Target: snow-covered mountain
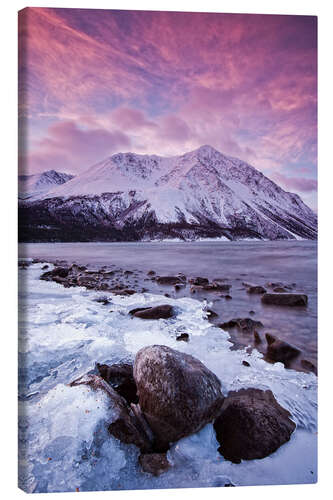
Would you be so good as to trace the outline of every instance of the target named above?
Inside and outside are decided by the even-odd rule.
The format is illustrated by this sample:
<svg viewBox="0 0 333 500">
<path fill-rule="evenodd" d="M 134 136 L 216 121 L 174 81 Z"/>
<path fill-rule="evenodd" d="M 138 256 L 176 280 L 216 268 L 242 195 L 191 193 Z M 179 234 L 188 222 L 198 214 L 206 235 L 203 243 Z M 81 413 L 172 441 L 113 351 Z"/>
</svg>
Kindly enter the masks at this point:
<svg viewBox="0 0 333 500">
<path fill-rule="evenodd" d="M 50 170 L 42 173 L 29 175 L 19 175 L 18 180 L 18 191 L 20 199 L 38 199 L 45 194 L 56 185 L 61 185 L 72 179 L 75 176 L 64 173 L 58 172 L 54 170 Z"/>
<path fill-rule="evenodd" d="M 242 238 L 289 239 L 300 238 L 317 239 L 317 217 L 311 209 L 305 205 L 299 196 L 285 191 L 253 167 L 238 159 L 226 156 L 210 146 L 203 146 L 198 149 L 180 156 L 166 157 L 122 153 L 116 154 L 93 166 L 78 176 L 39 195 L 39 200 L 20 202 L 20 222 L 22 238 L 35 240 L 60 239 L 69 241 L 78 240 L 131 240 L 174 237 L 187 238 L 224 236 L 229 239 Z"/>
</svg>

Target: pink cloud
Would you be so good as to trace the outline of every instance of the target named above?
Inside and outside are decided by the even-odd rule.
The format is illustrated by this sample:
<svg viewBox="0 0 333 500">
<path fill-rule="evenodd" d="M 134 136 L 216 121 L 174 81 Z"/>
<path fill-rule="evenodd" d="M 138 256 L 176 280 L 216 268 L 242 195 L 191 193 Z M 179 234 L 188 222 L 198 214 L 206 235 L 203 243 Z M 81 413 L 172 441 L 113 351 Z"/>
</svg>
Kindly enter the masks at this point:
<svg viewBox="0 0 333 500">
<path fill-rule="evenodd" d="M 68 121 L 54 123 L 49 127 L 46 137 L 39 141 L 32 152 L 27 152 L 21 159 L 21 167 L 26 171 L 30 171 L 34 172 L 46 170 L 53 168 L 62 171 L 68 171 L 75 173 L 85 168 L 124 147 L 130 148 L 130 139 L 122 131 L 109 131 L 102 129 L 81 130 L 75 123 Z"/>
<path fill-rule="evenodd" d="M 147 119 L 145 115 L 142 111 L 135 109 L 127 107 L 120 107 L 115 109 L 115 111 L 111 113 L 110 117 L 112 122 L 119 128 L 124 128 L 122 129 L 129 130 L 145 127 L 153 128 L 157 125 L 152 121 Z"/>
<path fill-rule="evenodd" d="M 27 151 L 30 168 L 41 169 L 49 163 L 55 168 L 58 162 L 77 171 L 113 152 L 126 148 L 134 151 L 162 154 L 179 154 L 207 143 L 229 155 L 239 157 L 266 172 L 290 172 L 297 165 L 297 173 L 315 177 L 317 157 L 316 147 L 317 123 L 316 109 L 317 89 L 316 18 L 307 16 L 235 15 L 221 14 L 30 8 L 20 13 L 20 111 L 33 125 L 42 141 L 29 136 Z M 292 173 L 288 179 L 290 187 L 310 192 L 315 182 L 305 178 L 303 183 Z"/>
<path fill-rule="evenodd" d="M 299 191 L 302 192 L 311 192 L 317 190 L 317 181 L 313 179 L 293 177 L 289 177 L 277 172 L 272 177 L 279 183 L 283 185 L 286 189 Z"/>
</svg>

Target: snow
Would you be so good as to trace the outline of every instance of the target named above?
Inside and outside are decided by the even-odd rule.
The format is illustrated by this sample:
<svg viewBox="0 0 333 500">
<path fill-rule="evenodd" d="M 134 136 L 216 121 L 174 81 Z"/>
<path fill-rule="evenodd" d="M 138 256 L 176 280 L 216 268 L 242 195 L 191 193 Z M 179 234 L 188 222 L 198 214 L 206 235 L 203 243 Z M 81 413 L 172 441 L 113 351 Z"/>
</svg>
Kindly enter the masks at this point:
<svg viewBox="0 0 333 500">
<path fill-rule="evenodd" d="M 58 172 L 54 170 L 50 170 L 44 172 L 40 174 L 24 175 L 19 175 L 18 179 L 19 191 L 19 198 L 25 199 L 27 198 L 31 200 L 34 199 L 38 199 L 47 193 L 51 189 L 56 185 L 62 184 L 68 181 L 73 178 L 73 176 L 65 173 Z"/>
<path fill-rule="evenodd" d="M 106 293 L 90 291 L 80 287 L 67 289 L 53 282 L 39 281 L 42 264 L 33 264 L 28 269 L 20 270 L 19 353 L 20 360 L 19 413 L 19 479 L 20 487 L 29 492 L 47 492 L 182 487 L 221 486 L 231 481 L 234 485 L 309 483 L 316 482 L 317 379 L 315 375 L 286 370 L 281 363 L 271 364 L 265 362 L 256 350 L 250 354 L 243 350 L 231 350 L 228 333 L 211 325 L 206 319 L 205 304 L 191 298 L 174 299 L 151 294 L 135 294 L 129 297 L 110 296 L 111 304 L 105 306 L 92 300 Z M 168 472 L 156 478 L 142 472 L 138 463 L 138 451 L 133 445 L 127 446 L 107 434 L 106 426 L 112 417 L 112 410 L 105 395 L 86 386 L 69 387 L 68 383 L 94 368 L 95 363 L 132 361 L 140 348 L 152 344 L 163 344 L 196 356 L 221 379 L 224 394 L 243 387 L 255 387 L 272 390 L 279 403 L 290 411 L 297 428 L 289 442 L 265 459 L 232 464 L 219 455 L 212 425 L 208 425 L 198 433 L 175 443 L 168 453 L 173 466 Z M 176 316 L 167 320 L 144 321 L 127 314 L 131 308 L 168 302 L 175 307 Z M 176 336 L 182 332 L 190 333 L 190 343 L 176 342 Z M 250 368 L 242 365 L 244 358 L 251 364 Z"/>
<path fill-rule="evenodd" d="M 246 226 L 266 239 L 294 238 L 294 234 L 316 236 L 317 217 L 302 201 L 299 196 L 286 192 L 256 169 L 240 160 L 226 156 L 208 145 L 198 149 L 180 156 L 168 157 L 142 155 L 131 153 L 118 153 L 96 164 L 77 176 L 63 183 L 53 181 L 53 186 L 41 191 L 32 193 L 32 199 L 51 200 L 56 197 L 63 199 L 63 205 L 76 217 L 79 211 L 87 219 L 90 215 L 93 220 L 104 218 L 109 223 L 110 218 L 115 221 L 115 225 L 120 228 L 127 222 L 153 215 L 159 223 L 170 223 L 184 222 L 198 224 L 209 221 L 222 227 Z"/>
</svg>

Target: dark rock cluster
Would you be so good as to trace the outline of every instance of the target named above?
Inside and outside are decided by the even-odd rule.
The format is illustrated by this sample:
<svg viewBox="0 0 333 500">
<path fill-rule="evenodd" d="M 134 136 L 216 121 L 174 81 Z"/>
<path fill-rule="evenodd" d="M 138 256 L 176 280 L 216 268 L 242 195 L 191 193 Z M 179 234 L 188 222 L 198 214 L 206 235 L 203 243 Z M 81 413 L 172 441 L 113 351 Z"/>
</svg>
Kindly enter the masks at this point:
<svg viewBox="0 0 333 500">
<path fill-rule="evenodd" d="M 194 357 L 162 345 L 152 345 L 138 351 L 133 365 L 124 363 L 111 365 L 97 364 L 98 375 L 89 374 L 73 381 L 70 386 L 87 385 L 96 391 L 103 391 L 108 397 L 113 414 L 107 428 L 114 437 L 127 444 L 135 444 L 140 450 L 139 462 L 144 472 L 157 476 L 166 471 L 171 467 L 167 457 L 167 452 L 171 444 L 182 438 L 197 432 L 209 422 L 213 422 L 217 439 L 220 444 L 219 451 L 225 459 L 237 463 L 243 460 L 250 460 L 266 457 L 290 439 L 295 427 L 288 411 L 280 406 L 271 392 L 257 389 L 242 389 L 237 392 L 230 392 L 226 398 L 222 393 L 220 380 L 202 363 Z M 247 361 L 243 361 L 243 366 L 251 366 Z"/>
</svg>

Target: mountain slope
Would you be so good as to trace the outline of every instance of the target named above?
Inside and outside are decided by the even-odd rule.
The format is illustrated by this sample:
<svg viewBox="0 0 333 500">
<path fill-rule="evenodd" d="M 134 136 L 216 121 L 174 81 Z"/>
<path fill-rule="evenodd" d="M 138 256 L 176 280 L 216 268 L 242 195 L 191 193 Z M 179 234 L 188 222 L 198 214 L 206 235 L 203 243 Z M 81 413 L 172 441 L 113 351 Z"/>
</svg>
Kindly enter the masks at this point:
<svg viewBox="0 0 333 500">
<path fill-rule="evenodd" d="M 53 187 L 33 202 L 20 202 L 22 238 L 34 239 L 97 240 L 131 240 L 170 237 L 188 238 L 225 236 L 229 239 L 240 238 L 290 239 L 299 238 L 315 239 L 317 235 L 317 217 L 303 202 L 299 196 L 285 191 L 253 167 L 240 160 L 226 156 L 209 146 L 203 146 L 196 150 L 181 156 L 166 158 L 154 155 L 117 154 L 95 165 L 76 177 L 61 185 Z"/>
<path fill-rule="evenodd" d="M 19 175 L 18 180 L 18 190 L 20 199 L 38 199 L 45 194 L 51 189 L 55 186 L 63 184 L 71 180 L 75 176 L 64 173 L 58 172 L 54 170 L 50 170 L 40 174 L 24 175 Z"/>
</svg>

